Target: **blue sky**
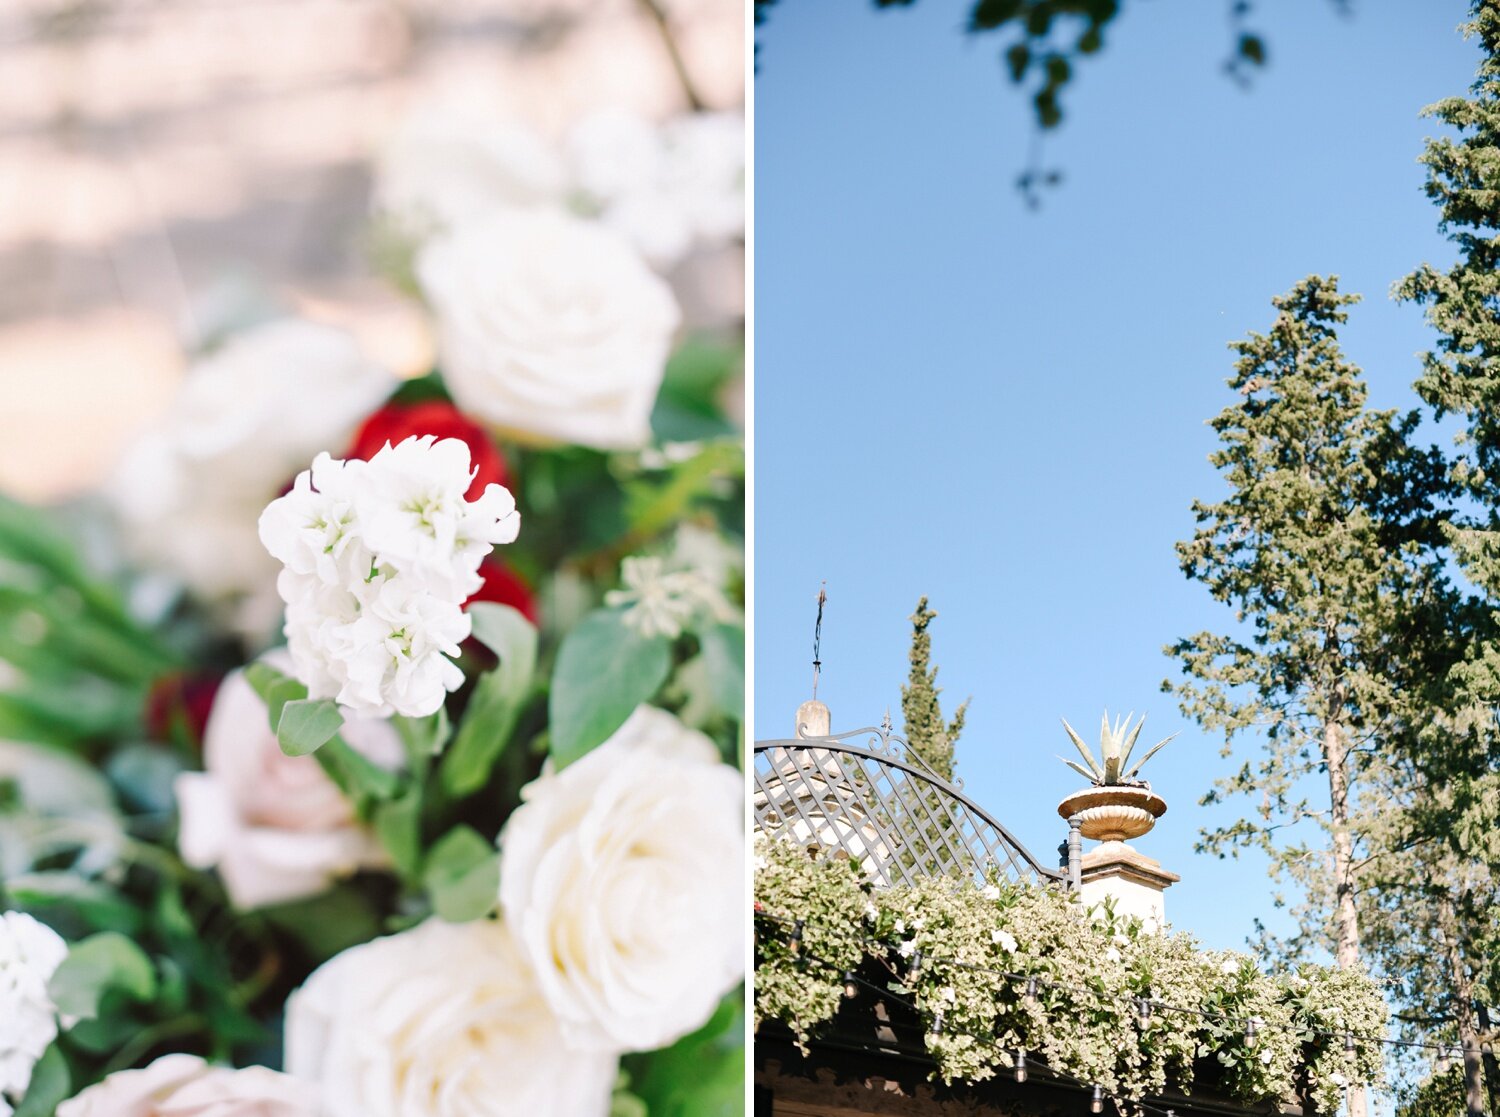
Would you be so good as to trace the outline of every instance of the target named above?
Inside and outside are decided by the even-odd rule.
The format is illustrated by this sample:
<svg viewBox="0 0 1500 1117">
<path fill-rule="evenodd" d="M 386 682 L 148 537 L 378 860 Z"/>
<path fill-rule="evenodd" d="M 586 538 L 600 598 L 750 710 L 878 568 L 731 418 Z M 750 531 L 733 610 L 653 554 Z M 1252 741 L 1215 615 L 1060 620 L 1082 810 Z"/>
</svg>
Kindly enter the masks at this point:
<svg viewBox="0 0 1500 1117">
<path fill-rule="evenodd" d="M 1078 66 L 1064 105 L 1068 118 L 1042 153 L 1066 178 L 1031 212 L 1012 185 L 1031 143 L 1029 104 L 1003 76 L 998 44 L 961 35 L 966 2 L 920 0 L 913 9 L 878 12 L 864 0 L 783 0 L 762 30 L 755 122 L 755 736 L 789 736 L 795 706 L 808 696 L 814 595 L 828 581 L 822 689 L 837 731 L 877 723 L 888 705 L 898 721 L 912 606 L 926 592 L 941 615 L 932 632 L 948 703 L 974 696 L 958 759 L 969 792 L 1045 858 L 1066 832 L 1054 806 L 1079 781 L 1053 757 L 1069 752 L 1059 715 L 1092 738 L 1102 712 L 1150 711 L 1147 737 L 1182 731 L 1147 772 L 1171 809 L 1138 847 L 1184 878 L 1167 896 L 1169 919 L 1216 947 L 1241 947 L 1257 914 L 1277 928 L 1263 861 L 1220 862 L 1191 851 L 1199 830 L 1250 807 L 1198 808 L 1197 799 L 1231 764 L 1158 687 L 1173 668 L 1160 648 L 1181 635 L 1228 624 L 1230 614 L 1178 571 L 1172 544 L 1192 534 L 1191 500 L 1223 491 L 1206 459 L 1215 441 L 1205 422 L 1230 402 L 1228 341 L 1271 323 L 1270 299 L 1310 272 L 1332 273 L 1365 297 L 1342 336 L 1349 356 L 1366 370 L 1375 406 L 1414 406 L 1410 385 L 1430 336 L 1418 309 L 1389 300 L 1390 285 L 1420 262 L 1450 260 L 1415 159 L 1435 124 L 1418 116 L 1422 105 L 1467 90 L 1479 53 L 1456 32 L 1467 5 L 1453 0 L 1352 0 L 1350 15 L 1324 0 L 1261 0 L 1250 23 L 1266 36 L 1271 61 L 1245 91 L 1219 70 L 1231 44 L 1226 2 L 1129 3 L 1100 54 Z"/>
</svg>

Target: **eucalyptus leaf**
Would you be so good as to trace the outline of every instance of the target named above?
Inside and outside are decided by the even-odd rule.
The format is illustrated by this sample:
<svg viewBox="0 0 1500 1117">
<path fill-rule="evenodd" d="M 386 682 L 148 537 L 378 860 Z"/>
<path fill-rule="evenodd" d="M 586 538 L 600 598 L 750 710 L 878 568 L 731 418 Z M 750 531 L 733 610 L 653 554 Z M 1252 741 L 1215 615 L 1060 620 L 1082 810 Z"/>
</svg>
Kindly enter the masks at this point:
<svg viewBox="0 0 1500 1117">
<path fill-rule="evenodd" d="M 479 602 L 469 609 L 474 621 L 474 635 L 499 657 L 498 667 L 480 677 L 457 732 L 440 766 L 443 787 L 454 796 L 463 797 L 484 787 L 498 758 L 507 746 L 532 689 L 537 655 L 537 631 L 523 615 L 509 606 Z"/>
<path fill-rule="evenodd" d="M 637 706 L 649 700 L 667 679 L 671 666 L 671 648 L 665 636 L 645 637 L 625 622 L 623 614 L 610 610 L 599 610 L 587 616 L 567 635 L 560 649 L 552 682 L 549 704 L 551 737 L 550 752 L 559 769 L 601 744 L 623 724 Z"/>
<path fill-rule="evenodd" d="M 302 756 L 311 754 L 330 741 L 339 731 L 343 724 L 343 716 L 334 700 L 301 698 L 285 701 L 276 720 L 276 735 L 283 752 L 290 756 Z"/>
<path fill-rule="evenodd" d="M 404 877 L 415 876 L 421 864 L 421 835 L 420 820 L 422 803 L 421 788 L 413 787 L 399 797 L 379 803 L 374 810 L 373 822 L 376 833 L 398 872 Z"/>
<path fill-rule="evenodd" d="M 13 1117 L 52 1117 L 55 1108 L 72 1094 L 72 1083 L 70 1069 L 60 1049 L 55 1042 L 47 1048 L 32 1069 L 30 1081 L 22 1100 L 15 1107 Z"/>
<path fill-rule="evenodd" d="M 727 716 L 737 720 L 742 718 L 744 709 L 745 668 L 745 638 L 743 628 L 723 624 L 710 627 L 700 633 L 701 652 L 708 675 L 711 695 L 719 711 Z"/>
<path fill-rule="evenodd" d="M 437 914 L 447 922 L 460 923 L 481 918 L 494 910 L 497 903 L 499 882 L 499 856 L 494 844 L 467 825 L 461 824 L 452 829 L 435 844 L 429 855 L 423 873 L 423 880 Z"/>
<path fill-rule="evenodd" d="M 117 990 L 137 1001 L 148 1001 L 155 995 L 157 987 L 156 973 L 151 961 L 144 951 L 125 935 L 105 930 L 70 946 L 67 957 L 54 973 L 49 985 L 49 994 L 62 1015 L 90 1019 L 98 1014 L 100 1001 L 108 991 Z"/>
</svg>

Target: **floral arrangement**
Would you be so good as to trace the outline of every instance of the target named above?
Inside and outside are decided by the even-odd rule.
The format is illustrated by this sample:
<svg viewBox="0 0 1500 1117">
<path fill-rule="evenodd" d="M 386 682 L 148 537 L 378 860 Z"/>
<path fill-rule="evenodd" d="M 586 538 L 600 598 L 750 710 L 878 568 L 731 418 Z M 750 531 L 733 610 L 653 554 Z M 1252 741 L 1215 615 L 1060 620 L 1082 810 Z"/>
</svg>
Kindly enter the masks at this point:
<svg viewBox="0 0 1500 1117">
<path fill-rule="evenodd" d="M 737 116 L 699 113 L 657 124 L 618 115 L 583 121 L 558 145 L 493 120 L 415 118 L 399 129 L 376 179 L 376 224 L 431 321 L 437 367 L 413 379 L 383 368 L 341 329 L 289 315 L 244 322 L 199 353 L 166 415 L 136 440 L 98 493 L 48 514 L 1 500 L 0 506 L 0 1116 L 394 1117 L 739 1114 L 743 1104 L 743 440 L 737 417 L 743 324 L 734 306 L 706 314 L 686 299 L 694 255 L 743 250 L 743 128 Z"/>
<path fill-rule="evenodd" d="M 796 843 L 760 834 L 755 846 L 755 1008 L 757 1024 L 773 1019 L 788 1026 L 805 1052 L 810 1038 L 837 1014 L 859 973 L 877 972 L 883 987 L 913 1004 L 925 1026 L 927 1051 L 943 1080 L 982 1081 L 1032 1060 L 1081 1083 L 1096 1085 L 1125 1105 L 1169 1089 L 1189 1093 L 1198 1059 L 1213 1058 L 1221 1069 L 1219 1087 L 1248 1104 L 1300 1093 L 1322 1113 L 1336 1112 L 1346 1083 L 1380 1081 L 1387 1010 L 1376 986 L 1364 974 L 1307 964 L 1290 973 L 1266 975 L 1242 954 L 1201 950 L 1187 933 L 1156 933 L 1102 905 L 1086 913 L 1067 892 L 996 880 L 985 886 L 938 877 L 914 886 L 875 888 L 853 860 L 820 858 Z"/>
</svg>

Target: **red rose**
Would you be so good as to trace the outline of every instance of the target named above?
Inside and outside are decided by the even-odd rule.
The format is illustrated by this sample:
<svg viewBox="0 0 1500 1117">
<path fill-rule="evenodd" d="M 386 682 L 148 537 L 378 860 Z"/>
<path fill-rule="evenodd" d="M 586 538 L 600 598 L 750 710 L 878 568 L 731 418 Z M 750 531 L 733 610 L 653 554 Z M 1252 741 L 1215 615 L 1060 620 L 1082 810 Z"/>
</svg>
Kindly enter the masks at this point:
<svg viewBox="0 0 1500 1117">
<path fill-rule="evenodd" d="M 475 602 L 489 602 L 507 605 L 516 609 L 534 624 L 538 624 L 538 613 L 536 603 L 528 585 L 517 573 L 495 559 L 485 558 L 481 563 L 479 572 L 484 579 L 484 583 L 478 591 L 466 601 L 465 607 Z"/>
<path fill-rule="evenodd" d="M 506 461 L 485 429 L 467 417 L 450 403 L 435 400 L 411 404 L 389 404 L 373 413 L 357 432 L 345 458 L 367 460 L 389 443 L 394 445 L 410 437 L 430 435 L 461 440 L 469 446 L 471 465 L 477 470 L 466 496 L 471 500 L 477 499 L 489 483 L 509 487 L 509 474 Z"/>
<path fill-rule="evenodd" d="M 178 726 L 185 731 L 193 745 L 201 747 L 204 731 L 223 675 L 204 673 L 175 672 L 158 678 L 152 685 L 146 697 L 143 719 L 152 740 L 171 741 Z"/>
</svg>

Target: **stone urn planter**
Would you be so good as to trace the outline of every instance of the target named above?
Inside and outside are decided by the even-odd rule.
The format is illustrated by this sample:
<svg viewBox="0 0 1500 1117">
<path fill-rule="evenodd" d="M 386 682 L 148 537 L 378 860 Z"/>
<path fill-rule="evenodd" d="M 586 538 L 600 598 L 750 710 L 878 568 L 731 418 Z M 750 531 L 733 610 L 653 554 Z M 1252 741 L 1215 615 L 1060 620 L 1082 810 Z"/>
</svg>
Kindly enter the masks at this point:
<svg viewBox="0 0 1500 1117">
<path fill-rule="evenodd" d="M 1144 835 L 1166 811 L 1165 801 L 1145 787 L 1125 785 L 1093 786 L 1069 795 L 1058 806 L 1058 814 L 1067 821 L 1079 816 L 1082 836 L 1099 841 L 1124 841 Z"/>
</svg>

